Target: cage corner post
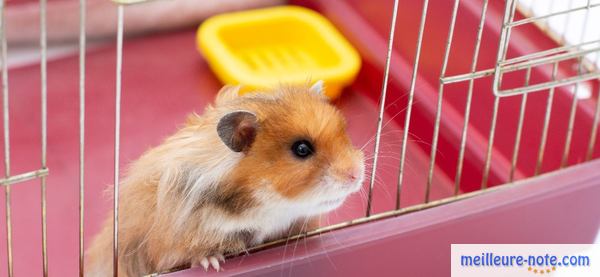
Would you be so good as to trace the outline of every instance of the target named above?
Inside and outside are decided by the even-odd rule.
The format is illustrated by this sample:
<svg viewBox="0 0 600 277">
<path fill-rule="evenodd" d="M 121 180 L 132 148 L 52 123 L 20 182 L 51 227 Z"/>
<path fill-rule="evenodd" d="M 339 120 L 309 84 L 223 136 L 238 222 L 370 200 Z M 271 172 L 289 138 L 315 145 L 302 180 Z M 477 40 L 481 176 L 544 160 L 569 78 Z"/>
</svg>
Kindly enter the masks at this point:
<svg viewBox="0 0 600 277">
<path fill-rule="evenodd" d="M 123 48 L 124 10 L 124 5 L 119 3 L 117 6 L 117 37 L 116 76 L 115 103 L 115 126 L 114 149 L 114 170 L 113 221 L 113 275 L 118 277 L 119 271 L 118 267 L 119 257 L 119 243 L 118 243 L 119 227 L 119 178 L 120 131 L 121 103 L 122 77 Z"/>
</svg>

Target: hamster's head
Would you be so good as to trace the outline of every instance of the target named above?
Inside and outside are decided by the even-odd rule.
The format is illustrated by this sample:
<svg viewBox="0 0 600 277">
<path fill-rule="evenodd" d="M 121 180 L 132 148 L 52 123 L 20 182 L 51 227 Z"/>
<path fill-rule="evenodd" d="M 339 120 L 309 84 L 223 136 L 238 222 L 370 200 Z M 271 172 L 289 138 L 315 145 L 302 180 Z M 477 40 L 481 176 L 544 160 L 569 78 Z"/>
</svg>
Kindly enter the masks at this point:
<svg viewBox="0 0 600 277">
<path fill-rule="evenodd" d="M 318 82 L 311 87 L 307 86 L 284 87 L 277 89 L 270 93 L 251 94 L 235 97 L 238 89 L 230 87 L 218 97 L 216 109 L 221 111 L 217 131 L 223 143 L 233 151 L 242 153 L 242 157 L 230 176 L 230 181 L 251 191 L 257 201 L 274 203 L 279 207 L 283 207 L 302 210 L 302 216 L 311 216 L 330 211 L 340 206 L 348 195 L 359 190 L 364 178 L 364 160 L 363 153 L 352 145 L 346 131 L 346 122 L 340 111 L 328 102 L 322 91 L 322 82 Z"/>
</svg>

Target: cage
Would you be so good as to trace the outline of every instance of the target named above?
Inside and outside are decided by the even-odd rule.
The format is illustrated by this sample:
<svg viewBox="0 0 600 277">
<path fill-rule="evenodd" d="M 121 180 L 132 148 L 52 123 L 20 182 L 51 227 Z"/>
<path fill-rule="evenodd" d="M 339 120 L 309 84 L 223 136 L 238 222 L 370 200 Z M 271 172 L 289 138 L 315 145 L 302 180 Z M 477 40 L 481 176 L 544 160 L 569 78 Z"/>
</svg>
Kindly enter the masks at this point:
<svg viewBox="0 0 600 277">
<path fill-rule="evenodd" d="M 311 8 L 326 16 L 359 51 L 364 65 L 357 79 L 335 103 L 348 118 L 351 137 L 356 145 L 364 147 L 370 166 L 365 184 L 366 195 L 356 194 L 338 210 L 328 215 L 322 227 L 296 236 L 258 246 L 225 262 L 225 272 L 210 272 L 206 275 L 239 274 L 268 276 L 289 275 L 305 276 L 366 275 L 375 272 L 413 276 L 448 276 L 450 243 L 592 243 L 600 225 L 600 164 L 597 137 L 600 118 L 599 39 L 588 19 L 600 10 L 600 1 L 540 1 L 508 0 L 361 1 L 292 0 L 288 3 Z M 118 4 L 117 44 L 86 48 L 84 12 L 81 17 L 79 53 L 47 61 L 45 0 L 40 5 L 40 64 L 9 67 L 4 15 L 1 30 L 4 177 L 0 181 L 5 192 L 0 198 L 4 229 L 0 243 L 1 276 L 81 275 L 84 248 L 96 233 L 105 214 L 113 209 L 118 220 L 119 197 L 110 202 L 102 193 L 110 183 L 117 191 L 122 167 L 174 130 L 188 112 L 201 109 L 221 86 L 194 48 L 194 29 L 123 39 L 123 25 L 129 5 L 144 1 L 123 1 Z M 193 276 L 204 270 L 189 269 L 160 273 L 169 276 Z M 555 27 L 574 25 L 574 30 Z"/>
</svg>

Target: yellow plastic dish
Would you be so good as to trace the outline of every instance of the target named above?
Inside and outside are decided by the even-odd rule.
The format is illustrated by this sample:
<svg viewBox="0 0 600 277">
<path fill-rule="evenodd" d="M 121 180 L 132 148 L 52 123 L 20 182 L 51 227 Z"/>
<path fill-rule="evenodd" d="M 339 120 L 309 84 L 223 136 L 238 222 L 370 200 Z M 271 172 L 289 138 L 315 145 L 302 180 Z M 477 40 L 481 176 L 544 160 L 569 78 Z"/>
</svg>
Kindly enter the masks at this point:
<svg viewBox="0 0 600 277">
<path fill-rule="evenodd" d="M 197 34 L 197 43 L 199 51 L 204 55 L 211 68 L 224 84 L 242 84 L 245 91 L 273 87 L 283 83 L 305 83 L 322 79 L 325 83 L 327 96 L 331 99 L 337 98 L 344 87 L 353 82 L 360 68 L 361 62 L 359 54 L 326 18 L 311 10 L 295 6 L 282 6 L 276 7 L 223 14 L 209 18 L 199 28 Z"/>
</svg>

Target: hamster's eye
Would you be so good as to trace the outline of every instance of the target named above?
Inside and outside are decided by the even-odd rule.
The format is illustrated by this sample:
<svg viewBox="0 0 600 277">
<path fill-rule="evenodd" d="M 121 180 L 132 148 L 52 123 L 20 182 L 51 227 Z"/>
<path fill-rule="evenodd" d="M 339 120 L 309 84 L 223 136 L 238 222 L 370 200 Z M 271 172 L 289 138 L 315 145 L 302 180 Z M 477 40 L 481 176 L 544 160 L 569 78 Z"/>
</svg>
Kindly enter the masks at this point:
<svg viewBox="0 0 600 277">
<path fill-rule="evenodd" d="M 312 145 L 309 141 L 305 140 L 301 140 L 294 142 L 291 149 L 295 156 L 296 156 L 303 159 L 308 157 L 314 153 L 314 149 Z"/>
</svg>

